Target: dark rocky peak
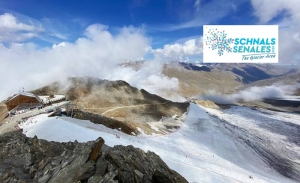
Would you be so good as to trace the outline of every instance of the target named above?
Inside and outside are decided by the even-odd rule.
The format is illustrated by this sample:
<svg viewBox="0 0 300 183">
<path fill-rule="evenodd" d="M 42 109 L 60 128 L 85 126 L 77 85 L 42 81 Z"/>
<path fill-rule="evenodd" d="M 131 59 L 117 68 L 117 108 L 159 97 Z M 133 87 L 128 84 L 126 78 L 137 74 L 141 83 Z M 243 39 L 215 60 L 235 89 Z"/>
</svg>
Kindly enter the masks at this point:
<svg viewBox="0 0 300 183">
<path fill-rule="evenodd" d="M 20 132 L 8 133 L 0 136 L 0 182 L 12 182 L 16 183 L 27 182 L 54 183 L 71 183 L 78 182 L 87 183 L 110 182 L 128 183 L 149 182 L 166 183 L 187 182 L 182 176 L 168 167 L 159 156 L 152 152 L 145 152 L 132 146 L 121 146 L 109 147 L 104 144 L 104 140 L 100 137 L 96 140 L 85 143 L 71 142 L 64 143 L 52 142 L 36 138 L 28 138 Z"/>
</svg>

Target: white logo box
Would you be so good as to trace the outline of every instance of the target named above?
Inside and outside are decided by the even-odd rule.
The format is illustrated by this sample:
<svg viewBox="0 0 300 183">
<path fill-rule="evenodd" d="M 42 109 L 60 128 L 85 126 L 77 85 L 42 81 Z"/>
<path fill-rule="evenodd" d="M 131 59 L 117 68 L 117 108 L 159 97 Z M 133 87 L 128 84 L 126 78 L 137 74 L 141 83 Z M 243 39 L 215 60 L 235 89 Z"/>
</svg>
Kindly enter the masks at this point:
<svg viewBox="0 0 300 183">
<path fill-rule="evenodd" d="M 203 25 L 203 62 L 206 63 L 278 63 L 278 25 Z"/>
</svg>

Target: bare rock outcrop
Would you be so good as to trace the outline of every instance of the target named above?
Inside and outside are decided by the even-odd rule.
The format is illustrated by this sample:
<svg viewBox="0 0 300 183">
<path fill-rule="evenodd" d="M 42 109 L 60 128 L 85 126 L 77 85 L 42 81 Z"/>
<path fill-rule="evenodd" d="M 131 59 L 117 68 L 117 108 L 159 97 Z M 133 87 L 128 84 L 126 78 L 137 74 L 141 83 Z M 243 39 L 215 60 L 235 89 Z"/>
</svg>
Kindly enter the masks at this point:
<svg viewBox="0 0 300 183">
<path fill-rule="evenodd" d="M 187 182 L 182 176 L 168 167 L 159 156 L 152 152 L 145 152 L 132 146 L 121 146 L 109 147 L 104 144 L 104 140 L 101 137 L 96 140 L 85 143 L 71 142 L 64 143 L 52 142 L 36 138 L 28 138 L 20 132 L 12 132 L 0 136 L 0 182 L 14 182 L 19 183 L 28 182 L 51 183 L 68 183 L 81 182 L 88 183 L 111 182 L 125 183 L 152 182 L 168 182 L 172 183 L 183 182 Z"/>
</svg>

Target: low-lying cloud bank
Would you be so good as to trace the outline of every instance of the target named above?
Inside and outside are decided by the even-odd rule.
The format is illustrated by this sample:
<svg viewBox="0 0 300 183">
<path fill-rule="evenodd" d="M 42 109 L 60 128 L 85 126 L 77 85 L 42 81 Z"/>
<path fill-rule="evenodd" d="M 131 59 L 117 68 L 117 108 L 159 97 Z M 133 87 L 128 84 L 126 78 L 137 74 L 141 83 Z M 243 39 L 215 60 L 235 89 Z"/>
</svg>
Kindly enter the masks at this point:
<svg viewBox="0 0 300 183">
<path fill-rule="evenodd" d="M 287 85 L 275 84 L 270 86 L 258 87 L 251 87 L 247 89 L 238 92 L 234 94 L 226 95 L 221 94 L 216 92 L 212 90 L 208 91 L 206 95 L 200 96 L 195 97 L 204 100 L 209 100 L 219 104 L 234 104 L 237 102 L 242 101 L 246 102 L 255 101 L 259 101 L 266 98 L 284 98 L 288 96 L 293 95 L 296 91 L 300 89 L 300 83 L 293 85 Z"/>
<path fill-rule="evenodd" d="M 178 88 L 178 80 L 175 78 L 170 78 L 161 74 L 162 67 L 162 63 L 158 61 L 150 61 L 145 64 L 141 70 L 137 71 L 130 68 L 119 67 L 118 65 L 126 60 L 136 60 L 143 57 L 149 50 L 150 41 L 144 34 L 142 29 L 131 27 L 125 27 L 120 30 L 118 34 L 112 35 L 108 30 L 107 26 L 99 24 L 95 24 L 90 26 L 86 29 L 83 37 L 79 38 L 74 42 L 63 42 L 52 47 L 40 48 L 36 45 L 32 43 L 13 44 L 6 46 L 0 43 L 0 53 L 1 57 L 0 78 L 1 87 L 0 94 L 0 101 L 5 99 L 9 96 L 22 90 L 24 86 L 26 91 L 38 88 L 55 81 L 62 81 L 68 77 L 97 77 L 102 79 L 115 80 L 125 80 L 133 86 L 146 89 L 150 92 L 164 96 L 165 91 L 176 91 Z"/>
<path fill-rule="evenodd" d="M 162 48 L 155 49 L 150 50 L 155 56 L 158 60 L 172 61 L 174 60 L 185 61 L 189 61 L 189 57 L 198 57 L 202 57 L 203 49 L 203 37 L 198 36 L 200 37 L 196 39 L 190 39 L 186 41 L 182 44 L 178 43 L 171 44 L 167 44 Z M 202 59 L 198 58 L 198 61 Z"/>
</svg>

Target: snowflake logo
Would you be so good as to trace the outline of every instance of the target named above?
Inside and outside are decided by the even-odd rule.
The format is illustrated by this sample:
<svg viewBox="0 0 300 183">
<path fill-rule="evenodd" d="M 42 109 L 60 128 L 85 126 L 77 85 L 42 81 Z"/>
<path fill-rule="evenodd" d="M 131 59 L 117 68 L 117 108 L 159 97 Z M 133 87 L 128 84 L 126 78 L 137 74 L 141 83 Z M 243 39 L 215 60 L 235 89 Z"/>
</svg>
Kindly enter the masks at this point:
<svg viewBox="0 0 300 183">
<path fill-rule="evenodd" d="M 224 30 L 222 31 L 217 30 L 219 29 L 209 29 L 208 32 L 208 34 L 205 34 L 206 39 L 205 44 L 209 46 L 209 49 L 216 50 L 218 50 L 218 55 L 220 56 L 224 54 L 224 51 L 227 51 L 228 53 L 232 52 L 232 48 L 230 46 L 231 42 L 232 44 L 234 39 L 231 38 L 227 39 L 227 32 L 226 34 Z"/>
</svg>

